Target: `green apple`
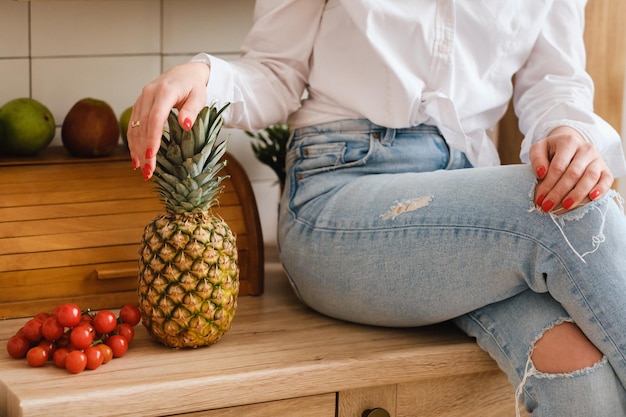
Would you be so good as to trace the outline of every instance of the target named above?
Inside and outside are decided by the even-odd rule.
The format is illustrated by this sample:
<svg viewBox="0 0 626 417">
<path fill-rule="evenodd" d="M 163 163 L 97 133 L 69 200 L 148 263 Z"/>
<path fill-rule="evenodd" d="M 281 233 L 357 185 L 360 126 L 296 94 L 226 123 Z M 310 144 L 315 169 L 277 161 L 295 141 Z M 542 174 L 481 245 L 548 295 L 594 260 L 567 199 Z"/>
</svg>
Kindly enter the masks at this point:
<svg viewBox="0 0 626 417">
<path fill-rule="evenodd" d="M 37 153 L 48 146 L 55 136 L 55 121 L 53 116 L 49 109 L 44 105 L 36 100 L 29 98 L 20 98 L 9 101 L 0 108 L 0 153 L 10 155 L 29 156 Z"/>
</svg>

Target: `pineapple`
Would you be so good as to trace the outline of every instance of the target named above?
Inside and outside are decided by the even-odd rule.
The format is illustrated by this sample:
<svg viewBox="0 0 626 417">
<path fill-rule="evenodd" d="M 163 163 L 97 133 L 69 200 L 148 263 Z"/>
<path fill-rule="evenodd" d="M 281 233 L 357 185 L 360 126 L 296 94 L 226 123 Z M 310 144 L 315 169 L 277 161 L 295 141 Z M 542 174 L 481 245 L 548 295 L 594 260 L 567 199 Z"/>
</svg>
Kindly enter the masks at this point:
<svg viewBox="0 0 626 417">
<path fill-rule="evenodd" d="M 194 348 L 215 343 L 230 328 L 236 310 L 239 287 L 238 255 L 235 236 L 227 224 L 211 212 L 211 208 L 218 203 L 218 195 L 223 189 L 221 183 L 227 176 L 216 176 L 227 160 L 222 159 L 226 149 L 226 142 L 216 143 L 223 123 L 221 115 L 226 106 L 218 110 L 215 106 L 203 108 L 190 132 L 181 130 L 173 110 L 168 117 L 169 133 L 164 133 L 157 157 L 157 165 L 153 178 L 167 214 L 159 215 L 145 227 L 140 248 L 138 295 L 143 324 L 151 335 L 165 345 L 177 348 Z"/>
</svg>

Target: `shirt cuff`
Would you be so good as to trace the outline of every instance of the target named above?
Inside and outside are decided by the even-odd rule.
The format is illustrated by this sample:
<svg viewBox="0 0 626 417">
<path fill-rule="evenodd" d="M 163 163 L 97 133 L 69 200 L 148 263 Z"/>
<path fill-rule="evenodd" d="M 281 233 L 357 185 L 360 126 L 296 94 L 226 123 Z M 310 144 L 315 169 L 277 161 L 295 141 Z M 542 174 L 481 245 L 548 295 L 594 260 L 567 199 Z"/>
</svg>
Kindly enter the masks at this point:
<svg viewBox="0 0 626 417">
<path fill-rule="evenodd" d="M 206 105 L 214 105 L 220 108 L 228 103 L 232 103 L 234 95 L 233 93 L 234 89 L 233 77 L 230 64 L 226 61 L 206 53 L 200 53 L 192 58 L 190 62 L 199 62 L 207 64 L 210 68 L 209 80 L 206 89 L 207 94 Z M 222 115 L 226 121 L 230 119 L 230 107 Z"/>
</svg>

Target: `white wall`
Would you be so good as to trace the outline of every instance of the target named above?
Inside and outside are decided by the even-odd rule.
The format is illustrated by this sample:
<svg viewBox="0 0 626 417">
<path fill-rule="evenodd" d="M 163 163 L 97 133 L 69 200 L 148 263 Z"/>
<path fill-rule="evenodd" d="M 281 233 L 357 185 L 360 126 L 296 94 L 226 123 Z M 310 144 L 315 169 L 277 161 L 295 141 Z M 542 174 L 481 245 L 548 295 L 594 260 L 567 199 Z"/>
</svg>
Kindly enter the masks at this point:
<svg viewBox="0 0 626 417">
<path fill-rule="evenodd" d="M 0 106 L 11 99 L 19 97 L 32 97 L 44 103 L 53 113 L 57 126 L 57 135 L 51 146 L 61 146 L 60 127 L 67 112 L 75 102 L 84 97 L 93 97 L 107 101 L 118 114 L 133 103 L 144 85 L 159 75 L 163 70 L 186 60 L 202 50 L 228 59 L 238 55 L 239 46 L 251 23 L 254 0 L 135 0 L 24 2 L 0 0 Z M 273 171 L 257 161 L 250 147 L 248 137 L 241 131 L 227 130 L 231 135 L 229 150 L 245 168 L 249 176 L 257 199 L 265 242 L 271 244 L 275 243 L 275 231 L 278 189 Z"/>
</svg>

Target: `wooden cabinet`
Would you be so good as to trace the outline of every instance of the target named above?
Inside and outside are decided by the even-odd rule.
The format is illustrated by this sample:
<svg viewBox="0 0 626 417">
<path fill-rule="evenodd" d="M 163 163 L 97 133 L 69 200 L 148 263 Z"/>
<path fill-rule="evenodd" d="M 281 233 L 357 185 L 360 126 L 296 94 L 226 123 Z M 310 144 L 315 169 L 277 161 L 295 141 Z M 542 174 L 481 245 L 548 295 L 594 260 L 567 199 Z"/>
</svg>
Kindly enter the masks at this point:
<svg viewBox="0 0 626 417">
<path fill-rule="evenodd" d="M 397 417 L 397 397 L 398 385 L 386 385 L 382 386 L 342 391 L 338 393 L 337 413 L 337 417 L 361 417 L 365 411 L 379 408 L 385 410 L 389 415 L 389 417 Z"/>
<path fill-rule="evenodd" d="M 364 411 L 379 408 L 383 409 L 392 417 L 498 417 L 515 415 L 515 401 L 513 391 L 504 374 L 498 370 L 436 378 L 426 378 L 412 382 L 338 392 L 338 417 L 361 417 Z"/>
<path fill-rule="evenodd" d="M 128 151 L 120 146 L 113 155 L 105 158 L 82 159 L 70 157 L 64 147 L 48 148 L 36 157 L 12 158 L 0 157 L 0 300 L 0 318 L 22 317 L 52 309 L 57 303 L 70 301 L 91 309 L 114 308 L 136 300 L 138 251 L 143 228 L 159 213 L 165 212 L 151 181 L 144 181 L 140 174 L 132 170 Z M 245 171 L 232 155 L 227 155 L 228 163 L 223 172 L 230 177 L 224 183 L 224 191 L 219 197 L 220 205 L 213 210 L 226 221 L 237 235 L 240 273 L 240 295 L 259 294 L 263 291 L 263 239 L 254 194 Z"/>
<path fill-rule="evenodd" d="M 53 415 L 86 415 L 100 417 L 120 415 L 121 406 L 125 415 L 140 416 L 271 417 L 362 417 L 365 410 L 384 408 L 391 417 L 427 416 L 448 417 L 496 417 L 514 415 L 514 391 L 490 357 L 458 329 L 446 324 L 416 329 L 394 329 L 357 325 L 328 318 L 310 310 L 296 298 L 280 266 L 274 262 L 265 267 L 266 291 L 262 296 L 241 297 L 232 328 L 216 345 L 198 349 L 177 350 L 164 347 L 151 339 L 141 325 L 137 326 L 135 339 L 124 357 L 115 359 L 95 370 L 73 375 L 50 364 L 41 368 L 29 368 L 24 360 L 11 359 L 6 352 L 6 342 L 28 319 L 23 318 L 0 321 L 0 415 L 4 417 L 45 417 Z"/>
</svg>

